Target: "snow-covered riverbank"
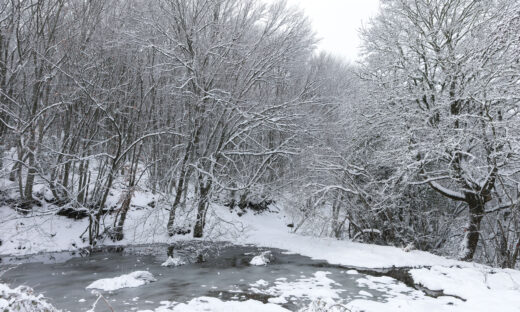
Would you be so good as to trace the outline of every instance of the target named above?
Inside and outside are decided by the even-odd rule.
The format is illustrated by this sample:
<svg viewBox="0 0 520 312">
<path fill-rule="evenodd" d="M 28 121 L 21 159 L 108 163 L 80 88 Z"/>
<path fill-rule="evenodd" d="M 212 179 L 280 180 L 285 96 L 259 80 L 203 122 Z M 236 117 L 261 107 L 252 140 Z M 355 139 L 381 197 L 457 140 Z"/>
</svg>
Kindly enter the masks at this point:
<svg viewBox="0 0 520 312">
<path fill-rule="evenodd" d="M 372 245 L 328 238 L 319 238 L 291 233 L 291 228 L 286 226 L 294 221 L 282 211 L 258 214 L 248 213 L 241 216 L 224 206 L 214 205 L 208 216 L 208 222 L 206 239 L 213 241 L 226 241 L 237 244 L 249 244 L 286 250 L 335 264 L 353 267 L 376 268 L 442 265 L 455 265 L 459 262 L 416 250 L 406 252 L 400 248 Z M 0 217 L 3 221 L 0 236 L 2 243 L 0 247 L 0 255 L 25 255 L 46 252 L 74 250 L 88 246 L 87 241 L 79 238 L 87 230 L 88 220 L 74 220 L 54 215 L 26 216 L 22 217 L 7 207 L 0 207 Z M 120 245 L 169 243 L 180 240 L 192 240 L 191 235 L 178 235 L 171 238 L 166 234 L 167 211 L 156 209 L 146 208 L 146 204 L 154 200 L 150 193 L 140 193 L 132 202 L 138 209 L 133 209 L 128 215 L 124 231 L 125 237 L 120 243 L 106 239 L 100 243 L 107 245 Z M 107 216 L 104 222 L 111 225 L 111 217 Z M 113 200 L 118 200 L 114 195 Z"/>
<path fill-rule="evenodd" d="M 414 282 L 434 292 L 439 298 L 434 298 L 389 277 L 376 277 L 360 278 L 357 283 L 370 288 L 388 294 L 386 302 L 376 302 L 366 298 L 356 299 L 345 305 L 352 311 L 520 311 L 520 271 L 496 269 L 481 265 L 448 259 L 424 252 L 414 250 L 407 252 L 399 248 L 373 245 L 293 234 L 287 225 L 293 221 L 281 211 L 277 213 L 265 213 L 257 215 L 247 213 L 240 217 L 235 213 L 224 207 L 214 205 L 208 224 L 208 239 L 216 241 L 227 241 L 237 244 L 251 244 L 259 246 L 281 249 L 345 267 L 377 269 L 395 267 L 414 267 L 409 273 Z M 86 221 L 77 221 L 52 215 L 16 219 L 12 210 L 5 207 L 0 209 L 0 217 L 5 220 L 0 235 L 3 244 L 0 248 L 0 255 L 10 254 L 19 255 L 49 251 L 72 250 L 87 246 L 79 237 L 86 226 Z M 189 235 L 170 238 L 165 234 L 164 211 L 143 209 L 131 210 L 125 229 L 125 239 L 117 244 L 169 243 L 177 240 L 192 239 Z M 272 308 L 276 311 L 282 311 L 280 306 L 273 307 L 273 303 L 258 306 L 259 302 L 217 302 L 200 298 L 181 305 L 170 303 L 158 307 L 156 311 L 200 311 L 209 308 L 213 311 L 228 311 L 235 308 L 260 307 L 258 311 L 267 311 Z M 333 298 L 323 297 L 329 308 Z M 103 243 L 108 245 L 117 243 L 107 240 Z M 145 203 L 149 198 L 138 197 Z"/>
</svg>

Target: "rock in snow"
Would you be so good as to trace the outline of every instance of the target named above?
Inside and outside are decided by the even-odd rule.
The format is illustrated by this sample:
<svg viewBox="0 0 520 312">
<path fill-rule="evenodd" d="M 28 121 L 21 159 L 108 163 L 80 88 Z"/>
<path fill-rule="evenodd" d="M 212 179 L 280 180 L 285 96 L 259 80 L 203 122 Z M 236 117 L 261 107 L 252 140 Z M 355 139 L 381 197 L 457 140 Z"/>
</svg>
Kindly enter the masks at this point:
<svg viewBox="0 0 520 312">
<path fill-rule="evenodd" d="M 252 259 L 250 262 L 251 265 L 259 266 L 266 265 L 272 261 L 273 257 L 270 251 L 264 251 L 266 252 L 262 252 L 261 254 L 254 257 Z"/>
<path fill-rule="evenodd" d="M 173 267 L 180 266 L 186 264 L 185 260 L 184 262 L 180 257 L 168 257 L 168 258 L 166 261 L 161 264 L 161 266 L 166 267 Z"/>
<path fill-rule="evenodd" d="M 107 291 L 112 291 L 117 290 L 123 288 L 130 288 L 137 287 L 156 281 L 154 277 L 150 272 L 146 271 L 136 271 L 131 273 L 112 278 L 108 278 L 96 280 L 86 287 L 88 289 L 97 289 Z"/>
</svg>

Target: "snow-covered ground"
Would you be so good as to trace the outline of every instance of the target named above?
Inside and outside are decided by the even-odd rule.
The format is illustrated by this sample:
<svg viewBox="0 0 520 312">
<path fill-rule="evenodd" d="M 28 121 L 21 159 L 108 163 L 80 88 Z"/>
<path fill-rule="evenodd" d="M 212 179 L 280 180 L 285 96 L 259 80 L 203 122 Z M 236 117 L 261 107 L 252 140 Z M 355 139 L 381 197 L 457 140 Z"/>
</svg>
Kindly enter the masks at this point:
<svg viewBox="0 0 520 312">
<path fill-rule="evenodd" d="M 255 215 L 249 212 L 240 217 L 226 207 L 213 205 L 208 222 L 206 239 L 217 241 L 228 241 L 238 244 L 253 244 L 258 246 L 282 249 L 334 264 L 355 268 L 415 267 L 409 272 L 416 283 L 442 294 L 436 299 L 388 277 L 365 277 L 358 280 L 359 284 L 386 294 L 386 302 L 371 301 L 370 293 L 362 293 L 361 297 L 345 304 L 352 311 L 520 311 L 520 271 L 497 269 L 482 265 L 451 260 L 428 253 L 414 250 L 407 252 L 399 248 L 372 245 L 326 238 L 318 238 L 293 234 L 287 225 L 293 221 L 282 212 Z M 87 220 L 76 221 L 50 214 L 45 216 L 17 218 L 12 209 L 0 206 L 0 219 L 4 220 L 0 232 L 0 255 L 21 255 L 49 251 L 71 250 L 86 246 L 86 242 L 79 238 L 86 228 Z M 124 244 L 168 243 L 177 240 L 192 239 L 190 235 L 169 238 L 166 234 L 167 211 L 149 208 L 147 204 L 154 198 L 146 193 L 136 194 L 135 206 L 129 214 L 125 229 L 125 240 L 115 243 L 106 239 L 105 244 Z M 265 304 L 252 300 L 241 302 L 224 302 L 214 298 L 197 298 L 186 303 L 164 302 L 155 311 L 286 311 L 279 304 L 285 301 L 287 293 L 303 291 L 313 281 L 302 281 L 298 283 L 286 284 L 281 281 L 278 285 L 264 286 L 264 292 L 276 295 L 279 300 Z M 314 278 L 321 280 L 320 285 L 326 285 L 315 299 L 317 310 L 332 310 L 336 296 L 335 291 L 327 291 L 327 277 L 325 273 Z M 109 218 L 105 223 L 110 224 Z"/>
<path fill-rule="evenodd" d="M 307 256 L 317 260 L 324 260 L 330 263 L 352 267 L 377 268 L 422 266 L 439 265 L 454 265 L 460 262 L 441 257 L 425 252 L 415 250 L 407 252 L 399 248 L 366 244 L 328 238 L 322 238 L 306 236 L 291 233 L 286 224 L 291 223 L 283 213 L 277 214 L 264 214 L 258 215 L 248 214 L 238 217 L 234 214 L 230 214 L 226 211 L 225 215 L 221 213 L 220 217 L 233 224 L 242 223 L 247 228 L 244 234 L 234 239 L 230 234 L 230 239 L 237 243 L 252 244 L 267 247 L 282 249 Z"/>
<path fill-rule="evenodd" d="M 455 265 L 459 262 L 416 250 L 406 252 L 400 248 L 372 245 L 328 238 L 320 238 L 293 234 L 286 225 L 293 222 L 283 212 L 258 214 L 246 213 L 240 217 L 226 207 L 214 205 L 212 213 L 208 213 L 207 239 L 214 241 L 228 241 L 238 244 L 248 244 L 281 249 L 311 257 L 317 260 L 324 260 L 330 263 L 354 267 L 373 268 L 424 266 L 439 265 Z M 88 226 L 88 220 L 73 220 L 54 215 L 33 217 L 29 216 L 21 218 L 11 209 L 4 207 L 0 209 L 0 219 L 4 220 L 0 232 L 0 238 L 3 243 L 0 247 L 0 255 L 24 255 L 42 252 L 72 250 L 87 246 L 88 242 L 79 238 Z M 124 230 L 125 238 L 118 243 L 107 239 L 103 243 L 107 245 L 118 245 L 164 243 L 169 243 L 174 241 L 192 239 L 190 235 L 169 237 L 166 233 L 167 210 L 143 208 L 138 210 L 134 209 L 128 215 Z M 146 193 L 140 193 L 132 204 L 141 207 L 146 207 L 146 203 L 151 202 L 154 198 Z M 105 221 L 106 224 L 112 224 L 109 216 Z"/>
<path fill-rule="evenodd" d="M 163 302 L 161 306 L 154 310 L 142 310 L 138 312 L 200 312 L 204 311 L 221 312 L 240 312 L 244 311 L 253 312 L 287 312 L 288 310 L 278 305 L 270 303 L 266 304 L 255 300 L 240 301 L 230 301 L 224 302 L 216 298 L 208 297 L 200 297 L 192 300 L 187 303 L 183 303 L 179 304 L 174 302 Z"/>
<path fill-rule="evenodd" d="M 359 284 L 387 293 L 387 302 L 382 303 L 364 299 L 356 299 L 346 305 L 352 311 L 503 311 L 520 311 L 520 271 L 507 269 L 498 269 L 478 264 L 458 261 L 415 250 L 406 252 L 402 249 L 394 247 L 371 245 L 325 238 L 307 237 L 290 233 L 285 225 L 289 220 L 285 221 L 284 215 L 258 215 L 246 214 L 240 218 L 249 228 L 246 235 L 236 241 L 240 242 L 282 249 L 307 256 L 317 260 L 324 260 L 332 264 L 364 268 L 417 267 L 409 271 L 415 283 L 445 295 L 437 298 L 426 296 L 423 292 L 412 289 L 394 279 L 387 277 L 374 277 L 359 280 Z M 237 219 L 231 216 L 228 221 Z"/>
</svg>

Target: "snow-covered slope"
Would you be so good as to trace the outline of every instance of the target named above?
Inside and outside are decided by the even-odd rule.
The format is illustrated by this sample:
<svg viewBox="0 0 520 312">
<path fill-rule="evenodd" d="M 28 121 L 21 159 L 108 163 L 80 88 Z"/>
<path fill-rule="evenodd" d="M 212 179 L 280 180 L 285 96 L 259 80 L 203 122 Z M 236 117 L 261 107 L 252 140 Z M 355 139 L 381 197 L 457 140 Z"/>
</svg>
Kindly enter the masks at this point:
<svg viewBox="0 0 520 312">
<path fill-rule="evenodd" d="M 262 214 L 258 215 L 246 214 L 241 217 L 227 212 L 223 217 L 231 224 L 243 223 L 246 227 L 245 234 L 233 240 L 238 243 L 249 244 L 282 249 L 307 256 L 317 260 L 324 260 L 332 264 L 354 267 L 375 268 L 424 266 L 439 265 L 454 265 L 459 262 L 424 252 L 415 250 L 408 252 L 396 247 L 372 245 L 328 238 L 320 238 L 300 235 L 291 233 L 283 214 Z M 229 239 L 234 239 L 230 234 Z"/>
<path fill-rule="evenodd" d="M 289 221 L 283 213 L 245 214 L 240 217 L 226 207 L 213 205 L 212 213 L 208 214 L 207 239 L 219 241 L 228 241 L 239 244 L 252 244 L 260 246 L 283 249 L 334 264 L 356 267 L 374 268 L 443 265 L 454 265 L 459 262 L 434 255 L 426 252 L 416 251 L 405 252 L 401 248 L 365 244 L 335 239 L 306 236 L 291 233 L 291 229 L 286 226 Z M 88 226 L 87 220 L 77 221 L 54 215 L 18 218 L 11 208 L 3 207 L 0 211 L 0 218 L 4 221 L 0 234 L 0 238 L 3 243 L 0 247 L 0 255 L 23 255 L 41 252 L 71 250 L 87 246 L 87 242 L 79 238 Z M 122 245 L 133 244 L 166 243 L 178 240 L 192 239 L 190 235 L 169 237 L 166 233 L 167 212 L 159 209 L 134 209 L 128 215 L 124 230 L 125 236 L 124 241 L 116 242 L 106 239 L 103 243 L 109 245 L 117 244 Z M 110 225 L 110 216 L 104 222 Z"/>
</svg>

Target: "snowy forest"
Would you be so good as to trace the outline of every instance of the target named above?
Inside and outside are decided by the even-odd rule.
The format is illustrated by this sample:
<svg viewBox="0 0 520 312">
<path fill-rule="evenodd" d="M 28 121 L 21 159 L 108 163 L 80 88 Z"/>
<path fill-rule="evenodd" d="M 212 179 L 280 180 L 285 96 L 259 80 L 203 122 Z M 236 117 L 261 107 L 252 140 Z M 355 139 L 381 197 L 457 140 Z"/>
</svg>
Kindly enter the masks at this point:
<svg viewBox="0 0 520 312">
<path fill-rule="evenodd" d="M 503 303 L 501 311 L 519 311 L 520 265 L 520 4 L 519 0 L 381 0 L 378 14 L 358 31 L 362 42 L 360 61 L 350 62 L 316 48 L 320 40 L 304 11 L 283 1 L 225 0 L 0 0 L 0 256 L 10 260 L 0 261 L 0 310 L 12 311 L 55 311 L 47 302 L 32 310 L 22 300 L 33 291 L 14 290 L 1 282 L 16 285 L 18 280 L 9 278 L 13 258 L 43 253 L 73 251 L 83 254 L 109 246 L 196 243 L 197 259 L 202 259 L 200 250 L 223 241 L 281 249 L 352 268 L 421 267 L 409 273 L 411 281 L 430 289 L 427 276 L 437 264 L 445 270 L 486 270 L 513 282 L 514 287 L 497 295 L 506 281 L 487 286 L 493 294 L 475 291 L 458 294 L 455 279 L 434 296 L 424 295 L 430 308 L 441 300 L 456 300 L 426 311 L 488 311 L 496 309 L 491 298 Z M 313 296 L 310 304 L 290 306 L 247 296 L 249 311 L 384 311 L 391 306 L 365 304 L 361 310 L 332 296 L 335 303 Z M 111 307 L 109 296 L 91 292 L 90 311 L 128 311 Z M 189 302 L 145 311 L 198 311 L 203 301 Z M 212 311 L 231 311 L 230 298 L 208 299 Z M 270 251 L 256 250 L 260 266 L 277 261 Z M 176 257 L 171 247 L 166 263 L 174 267 L 190 261 Z M 148 284 L 156 279 L 143 273 L 135 278 Z M 395 311 L 423 311 L 395 303 Z M 353 252 L 366 252 L 355 261 L 345 260 Z M 318 284 L 329 278 L 314 273 Z M 486 307 L 478 296 L 489 297 Z"/>
</svg>

